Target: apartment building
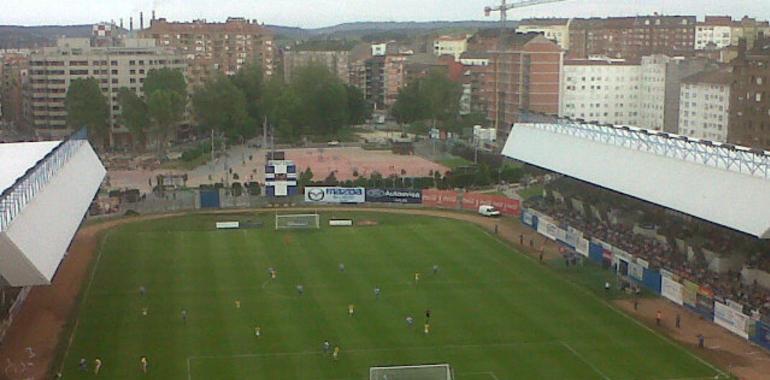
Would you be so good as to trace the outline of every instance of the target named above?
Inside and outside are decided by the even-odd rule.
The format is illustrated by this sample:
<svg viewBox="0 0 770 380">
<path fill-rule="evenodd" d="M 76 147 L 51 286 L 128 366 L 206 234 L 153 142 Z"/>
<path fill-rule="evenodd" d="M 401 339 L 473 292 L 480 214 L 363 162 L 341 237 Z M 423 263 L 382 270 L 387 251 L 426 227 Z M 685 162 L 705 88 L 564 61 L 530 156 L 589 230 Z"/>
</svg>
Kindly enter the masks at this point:
<svg viewBox="0 0 770 380">
<path fill-rule="evenodd" d="M 458 37 L 452 36 L 441 36 L 434 41 L 433 46 L 433 54 L 437 56 L 448 55 L 453 56 L 455 60 L 459 60 L 460 56 L 467 50 L 468 44 L 468 36 L 462 36 Z"/>
<path fill-rule="evenodd" d="M 463 66 L 462 78 L 461 82 L 463 87 L 463 91 L 460 102 L 460 114 L 468 114 L 474 112 L 487 114 L 487 105 L 482 94 L 482 85 L 489 70 L 490 54 L 481 52 L 466 52 L 461 57 L 459 63 Z"/>
<path fill-rule="evenodd" d="M 230 17 L 223 23 L 210 23 L 205 20 L 196 20 L 192 22 L 169 22 L 165 18 L 153 19 L 150 28 L 138 32 L 141 37 L 154 39 L 160 47 L 174 48 L 185 57 L 188 65 L 188 79 L 193 86 L 201 84 L 214 73 L 235 74 L 244 64 L 253 63 L 260 64 L 266 76 L 272 76 L 276 69 L 274 39 L 272 32 L 254 20 Z"/>
<path fill-rule="evenodd" d="M 8 125 L 12 125 L 16 127 L 24 127 L 28 111 L 23 98 L 23 91 L 29 84 L 29 53 L 0 53 L 0 120 Z"/>
<path fill-rule="evenodd" d="M 515 30 L 520 33 L 541 33 L 547 38 L 555 42 L 564 50 L 569 50 L 570 46 L 570 25 L 573 19 L 569 18 L 538 18 L 534 19 L 525 19 L 519 22 Z"/>
<path fill-rule="evenodd" d="M 640 100 L 641 66 L 639 62 L 605 58 L 596 58 L 592 59 L 566 59 L 562 65 L 561 86 L 561 97 L 559 115 L 565 117 L 593 122 L 636 126 L 640 124 Z"/>
<path fill-rule="evenodd" d="M 731 36 L 732 40 L 731 45 L 736 47 L 740 44 L 740 40 L 742 39 L 746 40 L 747 48 L 751 49 L 755 46 L 755 42 L 763 36 L 765 37 L 770 36 L 770 23 L 767 21 L 761 21 L 745 16 L 740 20 L 736 20 L 733 25 Z"/>
<path fill-rule="evenodd" d="M 726 142 L 728 134 L 730 106 L 730 98 L 732 78 L 732 73 L 727 70 L 716 70 L 714 71 L 706 71 L 689 76 L 682 80 L 681 88 L 679 125 L 678 134 L 713 141 Z"/>
<path fill-rule="evenodd" d="M 125 87 L 141 95 L 144 80 L 150 70 L 164 68 L 185 70 L 187 66 L 183 56 L 168 49 L 157 47 L 154 39 L 123 39 L 118 46 L 94 47 L 90 38 L 61 38 L 55 47 L 44 48 L 30 55 L 29 89 L 24 93 L 31 107 L 29 123 L 39 137 L 47 139 L 64 138 L 71 132 L 66 125 L 66 112 L 64 103 L 70 83 L 76 79 L 95 78 L 107 99 L 111 113 L 109 123 L 111 130 L 111 141 L 113 145 L 130 145 L 130 136 L 128 130 L 119 123 L 120 108 L 117 99 L 119 89 Z"/>
<path fill-rule="evenodd" d="M 517 122 L 521 110 L 526 110 L 551 114 L 559 113 L 559 92 L 561 67 L 564 53 L 557 44 L 538 33 L 516 34 L 508 33 L 502 41 L 503 50 L 490 50 L 489 72 L 483 77 L 482 88 L 482 96 L 485 100 L 488 117 L 498 132 L 498 141 L 506 141 L 512 125 Z M 484 38 L 482 43 L 490 43 L 489 39 Z M 492 46 L 498 46 L 497 42 L 491 41 Z"/>
<path fill-rule="evenodd" d="M 665 16 L 656 14 L 649 16 L 622 17 L 576 19 L 572 20 L 569 27 L 569 56 L 583 58 L 595 55 L 605 56 L 613 58 L 638 59 L 643 56 L 656 54 L 677 55 L 691 55 L 695 46 L 695 38 L 696 16 Z"/>
<path fill-rule="evenodd" d="M 728 142 L 749 147 L 770 150 L 770 98 L 770 46 L 770 38 L 760 34 L 750 50 L 745 42 L 740 43 L 738 56 L 732 63 L 734 80 L 731 92 L 729 129 L 728 134 Z"/>
<path fill-rule="evenodd" d="M 706 59 L 698 58 L 671 57 L 663 55 L 643 56 L 641 60 L 640 103 L 640 114 L 638 127 L 674 133 L 678 133 L 680 109 L 681 80 L 686 77 L 711 68 L 715 68 L 715 64 Z"/>
<path fill-rule="evenodd" d="M 708 49 L 713 50 L 721 49 L 732 45 L 733 39 L 733 32 L 737 25 L 733 21 L 730 16 L 706 16 L 705 21 L 696 23 L 695 46 L 695 50 L 704 50 Z"/>
<path fill-rule="evenodd" d="M 324 66 L 346 84 L 350 83 L 350 52 L 342 50 L 325 51 L 305 50 L 288 50 L 283 53 L 283 73 L 286 81 L 291 81 L 297 69 L 313 64 L 318 64 Z"/>
</svg>

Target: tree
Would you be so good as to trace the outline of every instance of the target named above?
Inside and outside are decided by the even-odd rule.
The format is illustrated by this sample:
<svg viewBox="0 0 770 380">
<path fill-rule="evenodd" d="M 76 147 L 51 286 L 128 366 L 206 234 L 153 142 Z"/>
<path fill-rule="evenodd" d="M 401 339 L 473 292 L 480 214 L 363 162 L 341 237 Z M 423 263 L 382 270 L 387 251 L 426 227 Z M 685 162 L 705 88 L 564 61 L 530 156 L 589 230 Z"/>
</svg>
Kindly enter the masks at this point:
<svg viewBox="0 0 770 380">
<path fill-rule="evenodd" d="M 439 122 L 446 128 L 448 122 L 453 121 L 457 118 L 459 109 L 459 102 L 462 91 L 461 86 L 457 83 L 451 81 L 443 71 L 433 70 L 426 77 L 416 79 L 400 90 L 396 101 L 391 112 L 400 123 L 410 123 L 422 120 L 431 120 L 431 127 L 436 128 Z"/>
<path fill-rule="evenodd" d="M 349 118 L 348 123 L 351 125 L 362 124 L 371 117 L 372 111 L 365 99 L 364 93 L 356 87 L 351 85 L 346 85 L 347 98 L 348 114 Z"/>
<path fill-rule="evenodd" d="M 231 79 L 232 83 L 242 92 L 245 98 L 246 107 L 246 111 L 251 118 L 258 121 L 262 119 L 264 115 L 262 100 L 264 85 L 264 80 L 261 66 L 254 64 L 248 64 L 241 67 Z"/>
<path fill-rule="evenodd" d="M 147 105 L 141 98 L 137 96 L 135 92 L 123 87 L 118 91 L 118 99 L 121 109 L 120 122 L 128 128 L 133 138 L 135 146 L 145 144 L 150 123 Z"/>
<path fill-rule="evenodd" d="M 229 139 L 245 136 L 253 136 L 254 128 L 254 121 L 247 112 L 247 105 L 246 98 L 242 91 L 227 78 L 220 75 L 206 82 L 204 86 L 197 89 L 192 99 L 193 107 L 197 119 L 206 126 L 222 132 Z"/>
<path fill-rule="evenodd" d="M 391 110 L 391 113 L 400 124 L 407 124 L 427 119 L 426 106 L 423 98 L 420 92 L 420 79 L 410 83 L 400 89 L 396 101 Z"/>
<path fill-rule="evenodd" d="M 143 87 L 149 114 L 152 124 L 159 155 L 163 155 L 163 150 L 169 136 L 176 131 L 177 124 L 182 120 L 187 102 L 187 86 L 183 75 L 180 70 L 168 68 L 151 69 L 146 76 Z"/>
<path fill-rule="evenodd" d="M 450 81 L 446 74 L 436 70 L 430 72 L 423 82 L 421 90 L 425 100 L 426 110 L 431 118 L 435 129 L 437 121 L 445 122 L 456 118 L 459 110 L 459 102 L 462 92 L 461 86 L 457 83 Z"/>
<path fill-rule="evenodd" d="M 314 175 L 309 166 L 305 171 L 300 173 L 299 176 L 299 183 L 300 187 L 304 187 L 312 183 L 313 177 Z"/>
<path fill-rule="evenodd" d="M 178 94 L 170 91 L 159 90 L 150 94 L 147 100 L 149 115 L 153 123 L 153 130 L 155 133 L 157 146 L 159 155 L 162 155 L 164 147 L 169 137 L 170 132 L 175 130 L 175 126 L 181 119 L 181 113 L 178 108 L 181 103 Z"/>
<path fill-rule="evenodd" d="M 143 90 L 146 96 L 148 96 L 157 91 L 164 90 L 174 92 L 180 95 L 187 95 L 187 85 L 182 71 L 178 69 L 166 68 L 162 68 L 160 69 L 152 69 L 148 72 L 143 85 Z"/>
<path fill-rule="evenodd" d="M 67 125 L 71 128 L 76 130 L 82 128 L 86 128 L 93 142 L 102 147 L 109 134 L 109 122 L 110 112 L 107 98 L 103 95 L 95 78 L 88 78 L 86 79 L 76 79 L 71 82 L 66 95 L 65 102 L 65 106 L 67 113 Z"/>
<path fill-rule="evenodd" d="M 317 64 L 311 64 L 298 70 L 291 84 L 294 94 L 298 97 L 302 113 L 300 119 L 302 123 L 301 131 L 307 134 L 320 135 L 334 135 L 344 126 L 348 125 L 349 120 L 348 113 L 348 97 L 344 83 L 325 67 Z"/>
</svg>

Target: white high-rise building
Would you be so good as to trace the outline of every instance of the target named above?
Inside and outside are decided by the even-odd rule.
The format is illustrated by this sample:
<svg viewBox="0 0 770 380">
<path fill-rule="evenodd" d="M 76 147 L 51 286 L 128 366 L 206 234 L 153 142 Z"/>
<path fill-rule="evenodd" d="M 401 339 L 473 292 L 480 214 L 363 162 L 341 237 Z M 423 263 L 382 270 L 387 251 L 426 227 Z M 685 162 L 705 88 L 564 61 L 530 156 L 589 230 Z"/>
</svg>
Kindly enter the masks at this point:
<svg viewBox="0 0 770 380">
<path fill-rule="evenodd" d="M 733 38 L 733 31 L 737 23 L 734 22 L 730 16 L 706 16 L 704 22 L 700 22 L 696 24 L 695 44 L 695 50 L 716 49 L 721 49 L 725 47 L 730 46 Z"/>
<path fill-rule="evenodd" d="M 520 33 L 528 33 L 532 32 L 541 33 L 547 38 L 557 43 L 564 51 L 569 50 L 570 46 L 570 36 L 569 29 L 572 19 L 562 18 L 537 18 L 533 19 L 525 19 L 520 21 L 515 30 Z"/>
<path fill-rule="evenodd" d="M 641 71 L 639 63 L 629 62 L 624 60 L 601 58 L 595 59 L 585 59 L 565 60 L 562 67 L 561 86 L 560 116 L 586 120 L 592 122 L 629 125 L 635 126 L 639 124 L 639 102 Z"/>
<path fill-rule="evenodd" d="M 468 44 L 467 43 L 468 37 L 466 36 L 457 37 L 449 36 L 441 36 L 434 41 L 434 55 L 438 56 L 447 55 L 452 55 L 457 62 L 460 58 L 460 57 L 467 49 Z"/>
<path fill-rule="evenodd" d="M 666 90 L 666 74 L 667 64 L 673 59 L 664 55 L 643 56 L 641 65 L 640 102 L 640 112 L 639 127 L 647 129 L 659 130 L 663 130 L 665 122 Z"/>
<path fill-rule="evenodd" d="M 156 47 L 155 40 L 126 38 L 117 46 L 94 46 L 89 38 L 63 38 L 58 40 L 56 47 L 45 47 L 30 55 L 30 87 L 26 94 L 31 106 L 30 121 L 38 136 L 45 138 L 64 138 L 71 132 L 66 123 L 67 114 L 65 104 L 66 93 L 72 80 L 94 78 L 98 81 L 101 91 L 106 98 L 110 109 L 109 125 L 113 144 L 122 145 L 130 145 L 130 135 L 128 129 L 120 123 L 119 116 L 121 111 L 117 97 L 119 89 L 125 87 L 141 96 L 143 92 L 143 83 L 150 70 L 165 68 L 177 69 L 184 72 L 187 67 L 184 56 L 166 48 Z"/>
<path fill-rule="evenodd" d="M 727 141 L 729 122 L 730 100 L 730 87 L 732 80 L 732 74 L 725 70 L 720 70 L 697 73 L 682 80 L 680 101 L 679 134 L 687 136 L 721 142 Z"/>
</svg>

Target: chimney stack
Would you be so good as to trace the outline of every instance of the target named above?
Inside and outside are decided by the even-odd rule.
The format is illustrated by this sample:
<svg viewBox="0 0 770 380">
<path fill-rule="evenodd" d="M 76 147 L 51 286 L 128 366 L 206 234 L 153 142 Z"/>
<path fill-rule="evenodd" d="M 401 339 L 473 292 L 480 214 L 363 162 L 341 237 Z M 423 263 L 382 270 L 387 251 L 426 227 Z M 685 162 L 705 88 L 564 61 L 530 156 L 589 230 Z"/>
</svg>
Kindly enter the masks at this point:
<svg viewBox="0 0 770 380">
<path fill-rule="evenodd" d="M 133 31 L 133 17 L 130 17 L 129 20 L 129 31 Z"/>
<path fill-rule="evenodd" d="M 155 10 L 152 10 L 152 16 L 151 21 L 154 21 L 156 18 Z"/>
<path fill-rule="evenodd" d="M 144 29 L 143 18 L 143 12 L 140 12 L 140 25 L 139 30 L 143 30 Z"/>
<path fill-rule="evenodd" d="M 124 25 L 123 18 L 120 18 L 119 21 L 120 22 L 119 26 L 122 30 L 124 27 Z"/>
</svg>

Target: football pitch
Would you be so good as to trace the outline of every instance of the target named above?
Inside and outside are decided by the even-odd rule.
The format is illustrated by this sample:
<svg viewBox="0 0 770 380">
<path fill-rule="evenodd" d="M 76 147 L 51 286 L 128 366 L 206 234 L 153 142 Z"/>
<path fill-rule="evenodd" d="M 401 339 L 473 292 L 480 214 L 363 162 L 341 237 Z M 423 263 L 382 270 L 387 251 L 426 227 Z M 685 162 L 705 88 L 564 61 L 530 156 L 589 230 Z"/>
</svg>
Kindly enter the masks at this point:
<svg viewBox="0 0 770 380">
<path fill-rule="evenodd" d="M 474 224 L 446 219 L 378 213 L 337 213 L 333 215 L 378 222 L 373 226 L 327 227 L 324 222 L 332 213 L 323 213 L 321 230 L 273 230 L 273 214 L 227 215 L 198 215 L 128 224 L 106 233 L 94 266 L 94 273 L 84 292 L 71 346 L 66 351 L 63 379 L 291 379 L 368 380 L 370 366 L 450 363 L 457 380 L 552 379 L 713 379 L 718 370 L 607 305 L 606 300 L 518 252 Z M 261 219 L 264 227 L 238 230 L 214 230 L 215 221 Z M 323 341 L 340 348 L 338 361 L 323 349 Z M 104 363 L 99 374 L 93 375 L 93 359 L 97 357 Z M 139 369 L 142 355 L 150 362 L 147 375 Z M 88 359 L 88 373 L 77 368 L 80 357 Z M 429 334 L 424 332 L 427 309 L 431 310 Z M 267 268 L 275 268 L 276 278 L 272 280 Z M 355 309 L 352 316 L 347 312 L 351 303 Z M 378 298 L 373 289 L 382 289 Z"/>
</svg>

